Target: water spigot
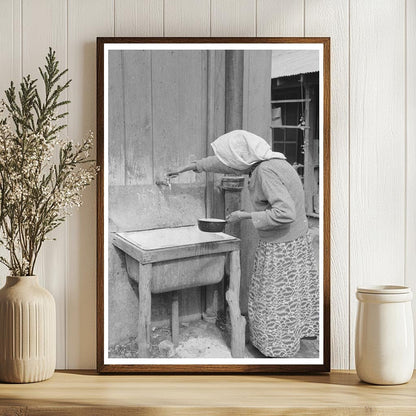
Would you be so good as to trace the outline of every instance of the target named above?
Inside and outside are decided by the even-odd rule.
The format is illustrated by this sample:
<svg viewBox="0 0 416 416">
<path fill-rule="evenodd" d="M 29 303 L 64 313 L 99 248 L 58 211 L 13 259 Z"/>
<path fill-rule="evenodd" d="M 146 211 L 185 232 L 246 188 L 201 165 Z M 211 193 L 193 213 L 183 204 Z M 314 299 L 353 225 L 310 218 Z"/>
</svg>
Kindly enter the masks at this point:
<svg viewBox="0 0 416 416">
<path fill-rule="evenodd" d="M 170 181 L 170 177 L 166 177 L 165 179 L 161 180 L 156 180 L 156 185 L 161 186 L 166 186 L 170 187 L 171 185 Z"/>
<path fill-rule="evenodd" d="M 164 179 L 160 179 L 155 182 L 157 186 L 167 186 L 170 190 L 171 188 L 171 179 L 176 177 L 179 175 L 165 175 Z"/>
</svg>

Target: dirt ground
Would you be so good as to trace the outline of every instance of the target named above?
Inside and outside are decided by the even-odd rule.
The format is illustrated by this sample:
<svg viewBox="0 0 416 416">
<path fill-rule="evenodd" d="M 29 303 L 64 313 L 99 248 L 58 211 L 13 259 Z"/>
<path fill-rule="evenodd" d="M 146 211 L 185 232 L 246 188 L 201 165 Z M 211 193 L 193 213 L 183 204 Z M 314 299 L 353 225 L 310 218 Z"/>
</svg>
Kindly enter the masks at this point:
<svg viewBox="0 0 416 416">
<path fill-rule="evenodd" d="M 171 341 L 171 332 L 169 327 L 153 327 L 151 339 L 151 358 L 231 358 L 231 351 L 229 345 L 229 332 L 226 330 L 224 322 L 218 321 L 216 324 L 202 320 L 186 323 L 181 323 L 180 326 L 178 347 L 175 347 Z M 114 358 L 138 358 L 138 348 L 136 339 L 132 338 L 125 343 L 113 346 L 109 350 L 109 357 Z M 300 349 L 294 358 L 315 358 L 319 356 L 319 343 L 318 339 L 302 339 Z M 255 347 L 253 347 L 250 343 L 246 343 L 246 358 L 265 358 Z"/>
</svg>

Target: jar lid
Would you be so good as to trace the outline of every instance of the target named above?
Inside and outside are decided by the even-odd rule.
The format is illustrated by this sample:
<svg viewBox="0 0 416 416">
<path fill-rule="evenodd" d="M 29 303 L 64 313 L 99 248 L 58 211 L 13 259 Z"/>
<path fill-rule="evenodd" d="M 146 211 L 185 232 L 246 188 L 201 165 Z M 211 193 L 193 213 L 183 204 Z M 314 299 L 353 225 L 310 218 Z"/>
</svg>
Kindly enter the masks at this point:
<svg viewBox="0 0 416 416">
<path fill-rule="evenodd" d="M 411 289 L 410 288 L 406 286 L 392 285 L 373 285 L 375 286 L 362 287 L 358 287 L 357 290 L 358 293 L 383 294 L 403 294 L 410 293 Z"/>
</svg>

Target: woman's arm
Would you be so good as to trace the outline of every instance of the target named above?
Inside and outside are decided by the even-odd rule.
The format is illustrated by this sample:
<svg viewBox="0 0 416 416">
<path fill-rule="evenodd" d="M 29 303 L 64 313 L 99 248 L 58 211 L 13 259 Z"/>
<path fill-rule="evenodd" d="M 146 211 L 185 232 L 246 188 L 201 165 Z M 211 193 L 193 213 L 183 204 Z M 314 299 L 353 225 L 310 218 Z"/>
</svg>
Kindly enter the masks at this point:
<svg viewBox="0 0 416 416">
<path fill-rule="evenodd" d="M 229 174 L 240 175 L 246 173 L 229 167 L 220 161 L 217 156 L 209 156 L 207 157 L 196 161 L 196 172 L 209 172 L 223 174 Z"/>
<path fill-rule="evenodd" d="M 263 211 L 257 211 L 251 213 L 252 220 L 255 227 L 260 230 L 266 230 L 275 228 L 281 225 L 291 223 L 296 220 L 296 211 L 295 204 L 287 188 L 282 182 L 277 173 L 273 170 L 269 168 L 264 168 L 260 167 L 261 171 L 259 173 L 259 185 L 265 198 L 269 202 L 270 208 Z"/>
<path fill-rule="evenodd" d="M 181 173 L 188 171 L 195 171 L 196 169 L 196 162 L 192 162 L 191 164 L 183 166 L 174 171 L 170 171 L 166 173 L 166 176 L 175 176 Z"/>
<path fill-rule="evenodd" d="M 216 156 L 210 156 L 205 158 L 195 161 L 188 165 L 179 168 L 174 171 L 168 172 L 166 176 L 173 176 L 183 172 L 189 171 L 202 172 L 209 172 L 227 174 L 235 174 L 240 175 L 248 172 L 240 171 L 231 168 L 222 163 Z"/>
<path fill-rule="evenodd" d="M 238 211 L 234 211 L 231 213 L 226 217 L 226 221 L 229 223 L 233 223 L 241 221 L 241 220 L 250 219 L 252 218 L 252 214 L 248 212 L 240 210 L 236 210 Z"/>
</svg>

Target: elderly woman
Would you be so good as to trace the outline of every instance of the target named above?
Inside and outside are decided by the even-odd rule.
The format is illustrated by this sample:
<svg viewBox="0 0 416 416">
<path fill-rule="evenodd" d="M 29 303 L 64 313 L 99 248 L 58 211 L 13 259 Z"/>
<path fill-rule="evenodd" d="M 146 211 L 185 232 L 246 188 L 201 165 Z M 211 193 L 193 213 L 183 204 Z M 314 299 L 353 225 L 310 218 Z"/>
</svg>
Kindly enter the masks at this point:
<svg viewBox="0 0 416 416">
<path fill-rule="evenodd" d="M 293 357 L 299 349 L 301 338 L 317 336 L 319 329 L 319 288 L 318 275 L 314 260 L 304 204 L 304 193 L 301 181 L 296 171 L 287 161 L 283 154 L 272 151 L 268 143 L 261 137 L 243 130 L 236 130 L 219 137 L 211 144 L 215 155 L 194 162 L 167 175 L 172 175 L 191 170 L 198 172 L 212 172 L 228 174 L 249 174 L 248 186 L 254 209 L 254 212 L 236 211 L 230 214 L 226 220 L 230 223 L 243 220 L 251 220 L 258 232 L 260 238 L 256 253 L 253 273 L 249 289 L 248 313 L 251 343 L 263 354 L 268 357 Z"/>
</svg>

